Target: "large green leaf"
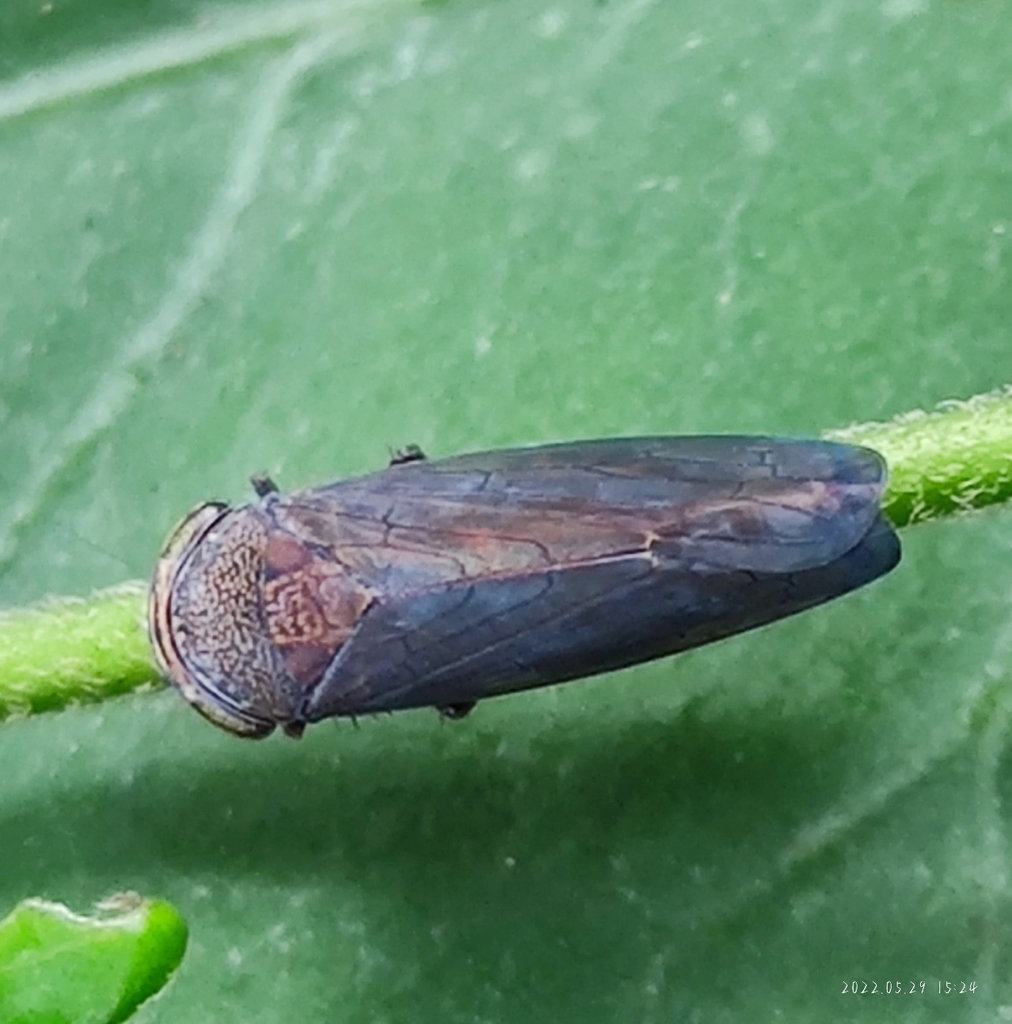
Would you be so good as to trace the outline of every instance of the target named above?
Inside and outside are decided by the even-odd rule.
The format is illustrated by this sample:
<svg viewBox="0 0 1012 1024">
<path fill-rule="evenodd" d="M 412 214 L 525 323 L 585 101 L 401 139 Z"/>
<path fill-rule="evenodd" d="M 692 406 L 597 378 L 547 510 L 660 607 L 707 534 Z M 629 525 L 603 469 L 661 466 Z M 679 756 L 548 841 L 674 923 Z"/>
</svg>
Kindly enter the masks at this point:
<svg viewBox="0 0 1012 1024">
<path fill-rule="evenodd" d="M 435 455 L 500 444 L 636 432 L 755 431 L 808 434 L 1012 382 L 1012 114 L 1008 4 L 888 0 L 877 6 L 824 3 L 536 3 L 212 5 L 12 0 L 0 16 L 0 599 L 8 606 L 146 575 L 168 527 L 198 499 L 243 497 L 255 469 L 297 486 L 383 465 L 389 448 L 415 441 Z M 304 740 L 246 744 L 212 730 L 169 692 L 29 719 L 0 727 L 0 906 L 36 892 L 80 906 L 116 888 L 170 897 L 191 923 L 191 951 L 173 987 L 140 1012 L 145 1021 L 344 1021 L 996 1020 L 1012 1005 L 1007 917 L 1012 516 L 996 512 L 905 531 L 905 563 L 868 591 L 762 632 L 632 672 L 482 705 L 465 723 L 442 724 L 431 712 L 314 727 Z M 926 983 L 923 994 L 884 995 L 894 981 Z M 849 981 L 878 983 L 880 995 L 841 995 Z M 937 994 L 940 982 L 977 983 L 974 994 Z"/>
</svg>

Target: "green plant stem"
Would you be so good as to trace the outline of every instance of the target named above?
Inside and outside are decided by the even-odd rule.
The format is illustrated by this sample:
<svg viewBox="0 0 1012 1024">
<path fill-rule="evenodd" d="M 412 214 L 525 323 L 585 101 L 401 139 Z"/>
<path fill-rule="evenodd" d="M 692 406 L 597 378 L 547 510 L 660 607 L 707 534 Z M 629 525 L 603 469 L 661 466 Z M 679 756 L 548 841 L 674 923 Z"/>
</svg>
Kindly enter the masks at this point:
<svg viewBox="0 0 1012 1024">
<path fill-rule="evenodd" d="M 57 709 L 76 703 L 92 702 L 159 684 L 144 628 L 145 583 L 133 582 L 80 599 L 52 599 L 33 607 L 0 614 L 0 719 Z M 897 527 L 1006 502 L 1012 495 L 1012 387 L 963 402 L 950 402 L 934 411 L 908 413 L 891 422 L 862 424 L 825 433 L 827 438 L 871 447 L 883 453 L 890 467 L 890 482 L 882 507 Z"/>
<path fill-rule="evenodd" d="M 825 438 L 871 447 L 884 455 L 890 468 L 890 480 L 882 508 L 894 525 L 900 527 L 1005 502 L 1012 498 L 1012 386 L 962 402 L 948 401 L 933 411 L 907 413 L 887 423 L 867 423 L 825 433 Z"/>
<path fill-rule="evenodd" d="M 97 592 L 86 598 L 53 598 L 34 606 L 0 614 L 0 719 L 62 708 L 74 703 L 94 702 L 158 683 L 159 677 L 148 646 L 144 623 L 145 583 L 138 581 Z"/>
</svg>

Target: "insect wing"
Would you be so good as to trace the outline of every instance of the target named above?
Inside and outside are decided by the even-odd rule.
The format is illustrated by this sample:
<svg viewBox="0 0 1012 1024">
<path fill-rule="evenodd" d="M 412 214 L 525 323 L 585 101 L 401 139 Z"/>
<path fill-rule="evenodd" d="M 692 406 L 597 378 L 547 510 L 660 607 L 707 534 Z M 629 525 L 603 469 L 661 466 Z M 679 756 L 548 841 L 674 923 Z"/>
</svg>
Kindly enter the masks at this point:
<svg viewBox="0 0 1012 1024">
<path fill-rule="evenodd" d="M 548 446 L 401 465 L 371 476 L 296 494 L 273 508 L 279 526 L 345 567 L 376 596 L 306 702 L 306 719 L 429 704 L 444 706 L 595 673 L 681 651 L 789 615 L 853 589 L 890 570 L 899 559 L 899 540 L 877 510 L 886 477 L 882 459 L 868 450 L 830 443 L 717 437 L 637 439 Z"/>
<path fill-rule="evenodd" d="M 511 575 L 639 551 L 658 541 L 711 568 L 788 572 L 825 564 L 855 546 L 875 521 L 886 477 L 882 457 L 867 449 L 832 443 L 729 437 L 689 437 L 582 442 L 484 453 L 437 461 L 408 463 L 376 474 L 294 494 L 278 512 L 278 524 L 307 543 L 327 548 L 366 582 L 402 592 L 441 582 L 499 574 Z"/>
</svg>

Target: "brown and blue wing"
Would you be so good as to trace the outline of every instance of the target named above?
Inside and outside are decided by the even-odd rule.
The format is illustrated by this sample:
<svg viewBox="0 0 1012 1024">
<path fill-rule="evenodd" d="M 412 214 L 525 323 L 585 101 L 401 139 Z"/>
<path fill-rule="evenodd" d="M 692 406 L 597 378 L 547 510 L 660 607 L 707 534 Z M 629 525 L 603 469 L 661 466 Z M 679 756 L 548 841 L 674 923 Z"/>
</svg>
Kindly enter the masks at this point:
<svg viewBox="0 0 1012 1024">
<path fill-rule="evenodd" d="M 488 696 L 588 675 L 681 651 L 789 615 L 856 588 L 893 568 L 899 558 L 898 539 L 878 511 L 886 472 L 881 458 L 868 450 L 824 442 L 798 442 L 763 438 L 693 437 L 586 442 L 494 452 L 432 462 L 409 462 L 383 472 L 272 501 L 269 512 L 280 529 L 346 572 L 370 599 L 357 624 L 309 693 L 303 711 L 306 720 L 419 705 L 453 706 Z"/>
</svg>

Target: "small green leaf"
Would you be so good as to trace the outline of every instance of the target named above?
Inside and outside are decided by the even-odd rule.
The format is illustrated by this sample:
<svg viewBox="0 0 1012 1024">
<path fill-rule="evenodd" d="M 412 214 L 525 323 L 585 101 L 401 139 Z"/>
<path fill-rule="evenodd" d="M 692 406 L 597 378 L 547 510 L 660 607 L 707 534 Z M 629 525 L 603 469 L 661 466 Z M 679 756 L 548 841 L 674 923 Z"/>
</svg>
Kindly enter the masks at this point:
<svg viewBox="0 0 1012 1024">
<path fill-rule="evenodd" d="M 181 961 L 187 941 L 187 927 L 175 909 L 164 901 L 146 900 L 132 893 L 118 895 L 98 905 L 94 917 L 77 916 L 63 905 L 33 898 L 23 901 L 0 924 L 0 1024 L 116 1024 L 129 1018 L 140 1004 L 160 990 Z"/>
</svg>

